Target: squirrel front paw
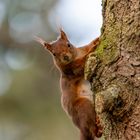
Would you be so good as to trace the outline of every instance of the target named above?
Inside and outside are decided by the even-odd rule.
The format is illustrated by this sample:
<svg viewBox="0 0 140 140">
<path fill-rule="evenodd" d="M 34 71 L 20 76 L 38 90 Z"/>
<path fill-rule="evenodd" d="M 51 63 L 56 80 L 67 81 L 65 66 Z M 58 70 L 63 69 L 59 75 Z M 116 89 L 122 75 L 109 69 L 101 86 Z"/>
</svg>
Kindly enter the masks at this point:
<svg viewBox="0 0 140 140">
<path fill-rule="evenodd" d="M 98 137 L 98 138 L 102 136 L 103 132 L 103 127 L 100 122 L 100 120 L 98 116 L 96 116 L 96 137 Z"/>
</svg>

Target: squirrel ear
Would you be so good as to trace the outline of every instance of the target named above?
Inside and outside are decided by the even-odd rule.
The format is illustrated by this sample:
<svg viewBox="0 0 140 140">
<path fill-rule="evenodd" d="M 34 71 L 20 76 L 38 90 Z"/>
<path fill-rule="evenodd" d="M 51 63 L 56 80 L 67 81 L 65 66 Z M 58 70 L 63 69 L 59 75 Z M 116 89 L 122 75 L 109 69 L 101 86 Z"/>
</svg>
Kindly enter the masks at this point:
<svg viewBox="0 0 140 140">
<path fill-rule="evenodd" d="M 67 40 L 65 41 L 69 41 L 68 40 L 66 33 L 60 28 L 61 37 L 60 35 L 61 39 Z"/>
<path fill-rule="evenodd" d="M 50 51 L 52 50 L 52 48 L 51 44 L 48 43 L 42 39 L 36 36 L 35 37 L 35 41 L 37 41 L 39 43 L 45 48 Z"/>
</svg>

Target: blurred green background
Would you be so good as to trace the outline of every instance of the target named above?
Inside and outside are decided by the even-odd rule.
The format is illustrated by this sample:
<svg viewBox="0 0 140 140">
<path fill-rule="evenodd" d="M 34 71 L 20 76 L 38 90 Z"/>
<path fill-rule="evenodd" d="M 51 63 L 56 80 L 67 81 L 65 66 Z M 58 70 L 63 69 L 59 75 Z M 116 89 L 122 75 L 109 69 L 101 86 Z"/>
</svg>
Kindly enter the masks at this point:
<svg viewBox="0 0 140 140">
<path fill-rule="evenodd" d="M 60 99 L 59 78 L 59 73 L 54 66 L 53 62 L 48 52 L 41 48 L 39 44 L 33 41 L 33 36 L 37 35 L 49 41 L 55 40 L 58 35 L 58 26 L 61 25 L 65 30 L 67 32 L 70 39 L 75 45 L 80 45 L 88 42 L 100 34 L 100 28 L 102 23 L 101 14 L 101 2 L 98 1 L 94 2 L 91 0 L 19 0 L 0 0 L 0 140 L 77 140 L 79 136 L 78 130 L 74 126 L 61 107 Z"/>
</svg>

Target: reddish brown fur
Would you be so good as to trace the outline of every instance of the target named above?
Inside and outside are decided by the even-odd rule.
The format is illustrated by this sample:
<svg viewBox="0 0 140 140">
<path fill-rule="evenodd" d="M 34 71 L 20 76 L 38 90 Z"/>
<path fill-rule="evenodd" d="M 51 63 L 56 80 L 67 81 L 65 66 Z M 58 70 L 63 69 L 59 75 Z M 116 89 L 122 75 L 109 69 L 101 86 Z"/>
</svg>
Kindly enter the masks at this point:
<svg viewBox="0 0 140 140">
<path fill-rule="evenodd" d="M 77 48 L 72 45 L 69 41 L 65 33 L 61 30 L 61 35 L 59 39 L 51 43 L 47 43 L 41 39 L 40 38 L 36 39 L 52 54 L 56 67 L 59 69 L 61 75 L 60 82 L 62 94 L 61 102 L 64 109 L 71 117 L 75 125 L 80 129 L 81 135 L 80 140 L 94 140 L 95 137 L 101 137 L 102 133 L 102 128 L 100 124 L 99 120 L 96 116 L 96 115 L 93 103 L 92 105 L 92 100 L 90 91 L 88 86 L 87 81 L 84 80 L 84 67 L 86 59 L 86 57 L 90 52 L 94 50 L 99 43 L 99 38 L 98 38 L 94 40 L 89 44 L 83 47 Z"/>
</svg>

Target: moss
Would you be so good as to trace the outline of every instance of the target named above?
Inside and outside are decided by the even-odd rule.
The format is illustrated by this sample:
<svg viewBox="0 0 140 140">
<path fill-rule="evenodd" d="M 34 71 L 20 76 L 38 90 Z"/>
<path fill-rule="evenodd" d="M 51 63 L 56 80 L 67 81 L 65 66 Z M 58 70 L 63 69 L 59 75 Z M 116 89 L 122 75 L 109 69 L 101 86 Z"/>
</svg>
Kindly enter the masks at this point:
<svg viewBox="0 0 140 140">
<path fill-rule="evenodd" d="M 103 64 L 107 64 L 113 61 L 115 60 L 113 59 L 116 59 L 118 55 L 118 50 L 116 44 L 117 43 L 114 43 L 112 39 L 108 40 L 110 39 L 104 39 L 106 40 L 102 40 L 100 46 L 97 48 L 96 53 L 99 58 L 103 60 L 102 61 L 105 63 Z"/>
<path fill-rule="evenodd" d="M 119 57 L 119 51 L 116 46 L 114 47 L 113 47 L 108 50 L 106 50 L 108 51 L 104 53 L 104 63 L 107 64 L 111 64 L 111 63 L 116 61 Z"/>
<path fill-rule="evenodd" d="M 118 58 L 119 53 L 116 40 L 118 35 L 120 31 L 119 31 L 117 26 L 112 24 L 112 26 L 110 23 L 110 26 L 106 28 L 106 33 L 105 31 L 101 37 L 100 44 L 96 50 L 95 52 L 98 57 L 106 64 L 110 63 Z"/>
<path fill-rule="evenodd" d="M 99 46 L 96 50 L 96 54 L 99 56 L 102 56 L 105 48 L 107 48 L 107 47 L 109 43 L 107 39 L 103 39 L 105 40 L 101 40 L 101 42 Z"/>
</svg>

